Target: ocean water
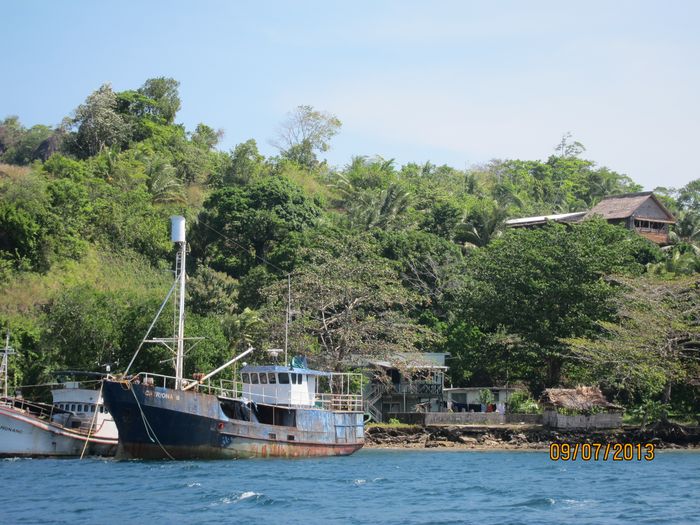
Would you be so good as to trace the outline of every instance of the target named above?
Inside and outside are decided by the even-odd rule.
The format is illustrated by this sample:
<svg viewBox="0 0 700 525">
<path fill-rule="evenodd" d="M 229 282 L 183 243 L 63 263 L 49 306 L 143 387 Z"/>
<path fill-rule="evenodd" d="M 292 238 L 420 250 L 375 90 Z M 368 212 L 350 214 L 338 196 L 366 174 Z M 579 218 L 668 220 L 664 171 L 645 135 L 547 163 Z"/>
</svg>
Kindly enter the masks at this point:
<svg viewBox="0 0 700 525">
<path fill-rule="evenodd" d="M 9 459 L 0 461 L 0 523 L 80 523 L 191 524 L 208 523 L 353 524 L 585 524 L 669 524 L 700 523 L 700 452 L 660 452 L 652 462 L 552 462 L 546 452 L 423 451 L 363 450 L 350 457 L 320 459 L 158 462 L 100 460 Z"/>
</svg>

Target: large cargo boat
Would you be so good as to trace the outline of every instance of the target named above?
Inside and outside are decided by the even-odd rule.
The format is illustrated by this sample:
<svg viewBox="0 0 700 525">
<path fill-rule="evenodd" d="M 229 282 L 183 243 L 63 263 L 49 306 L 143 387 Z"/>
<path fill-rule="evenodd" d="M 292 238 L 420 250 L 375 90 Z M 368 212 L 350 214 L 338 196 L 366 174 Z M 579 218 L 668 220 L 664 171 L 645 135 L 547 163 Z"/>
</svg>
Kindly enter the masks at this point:
<svg viewBox="0 0 700 525">
<path fill-rule="evenodd" d="M 3 394 L 0 398 L 0 457 L 66 457 L 88 455 L 110 456 L 115 454 L 117 446 L 117 429 L 111 416 L 104 408 L 100 391 L 90 388 L 78 381 L 70 381 L 56 385 L 52 390 L 53 404 L 29 401 L 18 395 L 8 396 L 8 374 L 10 349 L 8 336 L 0 372 L 3 382 Z"/>
<path fill-rule="evenodd" d="M 283 365 L 244 365 L 235 380 L 220 380 L 215 384 L 212 378 L 252 352 L 250 348 L 213 371 L 191 379 L 183 378 L 184 345 L 185 253 L 184 217 L 173 217 L 173 239 L 179 246 L 176 262 L 176 279 L 159 312 L 177 289 L 175 300 L 179 308 L 179 320 L 176 334 L 171 338 L 148 339 L 148 332 L 141 343 L 153 342 L 174 348 L 175 376 L 146 373 L 127 375 L 141 347 L 137 351 L 123 376 L 104 380 L 103 391 L 106 405 L 113 416 L 119 431 L 118 456 L 128 458 L 165 458 L 176 459 L 199 458 L 288 457 L 347 455 L 359 450 L 364 444 L 364 415 L 361 391 L 362 377 L 358 374 L 332 373 L 309 369 L 304 359 L 294 359 L 288 365 L 286 347 Z M 269 351 L 276 358 L 283 350 Z"/>
</svg>

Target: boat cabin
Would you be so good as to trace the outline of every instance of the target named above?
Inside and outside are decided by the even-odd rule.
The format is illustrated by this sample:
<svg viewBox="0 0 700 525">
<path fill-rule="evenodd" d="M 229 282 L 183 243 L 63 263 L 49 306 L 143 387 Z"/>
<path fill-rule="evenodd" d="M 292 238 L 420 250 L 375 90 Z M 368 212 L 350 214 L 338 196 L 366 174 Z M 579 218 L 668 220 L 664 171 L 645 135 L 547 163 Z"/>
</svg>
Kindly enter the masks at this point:
<svg viewBox="0 0 700 525">
<path fill-rule="evenodd" d="M 53 412 L 51 420 L 69 428 L 92 429 L 97 437 L 118 437 L 118 431 L 111 415 L 105 406 L 99 390 L 86 388 L 78 381 L 66 381 L 58 388 L 52 389 L 53 404 L 58 410 Z"/>
<path fill-rule="evenodd" d="M 244 366 L 241 371 L 242 395 L 256 403 L 279 405 L 311 407 L 316 406 L 317 394 L 322 378 L 331 378 L 331 373 L 301 368 L 272 365 L 273 366 Z"/>
</svg>

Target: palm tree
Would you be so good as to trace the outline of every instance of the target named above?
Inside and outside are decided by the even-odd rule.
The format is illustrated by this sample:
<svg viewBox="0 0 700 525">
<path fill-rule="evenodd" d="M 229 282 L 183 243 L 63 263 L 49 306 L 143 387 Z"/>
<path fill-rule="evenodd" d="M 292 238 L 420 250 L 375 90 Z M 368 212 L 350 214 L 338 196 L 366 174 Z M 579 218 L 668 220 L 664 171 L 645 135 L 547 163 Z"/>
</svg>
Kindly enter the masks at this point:
<svg viewBox="0 0 700 525">
<path fill-rule="evenodd" d="M 465 248 L 472 248 L 485 246 L 493 239 L 498 237 L 502 234 L 508 214 L 507 208 L 500 205 L 496 200 L 489 204 L 483 204 L 474 209 L 457 228 L 457 239 L 464 243 Z"/>
<path fill-rule="evenodd" d="M 158 203 L 186 203 L 186 199 L 182 182 L 178 179 L 176 169 L 162 158 L 157 156 L 148 159 L 146 167 L 146 172 L 148 176 L 148 186 L 153 198 L 153 202 Z"/>
</svg>

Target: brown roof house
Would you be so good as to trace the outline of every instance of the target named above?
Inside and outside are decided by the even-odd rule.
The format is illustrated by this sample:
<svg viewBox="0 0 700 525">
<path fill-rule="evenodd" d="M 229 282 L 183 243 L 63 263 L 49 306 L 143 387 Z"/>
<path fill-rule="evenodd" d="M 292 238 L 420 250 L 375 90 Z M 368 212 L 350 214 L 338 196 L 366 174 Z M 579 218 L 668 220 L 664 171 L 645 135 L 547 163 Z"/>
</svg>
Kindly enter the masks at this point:
<svg viewBox="0 0 700 525">
<path fill-rule="evenodd" d="M 652 192 L 641 192 L 639 193 L 627 194 L 607 197 L 602 200 L 586 214 L 585 218 L 602 217 L 611 223 L 623 225 L 628 229 L 636 231 L 641 235 L 660 245 L 665 245 L 669 243 L 669 226 L 676 223 L 675 218 Z"/>
<path fill-rule="evenodd" d="M 546 389 L 541 396 L 540 403 L 544 406 L 543 421 L 544 425 L 555 428 L 564 429 L 594 429 L 617 428 L 622 425 L 622 407 L 609 402 L 597 387 L 578 387 L 573 389 L 554 388 Z"/>
<path fill-rule="evenodd" d="M 652 192 L 640 192 L 606 197 L 590 210 L 582 212 L 511 219 L 506 222 L 506 226 L 512 228 L 524 227 L 528 228 L 539 226 L 548 222 L 574 223 L 595 217 L 600 217 L 613 224 L 618 224 L 635 231 L 651 241 L 663 246 L 669 243 L 669 227 L 676 222 L 675 218 Z"/>
</svg>

